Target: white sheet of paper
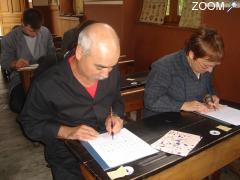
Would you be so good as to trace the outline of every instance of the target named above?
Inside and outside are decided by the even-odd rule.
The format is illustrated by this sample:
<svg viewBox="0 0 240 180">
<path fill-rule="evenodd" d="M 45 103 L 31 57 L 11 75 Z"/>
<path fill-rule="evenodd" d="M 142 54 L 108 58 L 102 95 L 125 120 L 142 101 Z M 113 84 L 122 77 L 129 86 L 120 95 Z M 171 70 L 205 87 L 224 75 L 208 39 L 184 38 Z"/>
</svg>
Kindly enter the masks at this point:
<svg viewBox="0 0 240 180">
<path fill-rule="evenodd" d="M 18 69 L 16 70 L 18 71 L 29 70 L 33 70 L 37 68 L 39 65 L 40 64 L 32 64 Z"/>
<path fill-rule="evenodd" d="M 192 149 L 198 144 L 201 139 L 201 137 L 197 135 L 192 134 L 178 131 L 172 130 L 171 130 L 167 133 L 161 138 L 152 144 L 151 146 L 157 149 L 167 153 L 179 155 L 183 156 L 187 156 Z"/>
<path fill-rule="evenodd" d="M 151 155 L 157 153 L 158 151 L 150 146 L 150 145 L 125 128 L 124 128 L 119 132 L 121 133 L 116 134 L 112 140 L 112 136 L 107 133 L 104 133 L 99 136 L 96 140 L 92 140 L 88 141 L 88 142 L 100 156 L 106 163 L 110 168 L 116 167 L 123 164 Z"/>
<path fill-rule="evenodd" d="M 212 116 L 212 118 L 220 120 L 227 123 L 232 124 L 236 126 L 240 125 L 240 110 L 232 108 L 228 106 L 224 105 L 220 105 L 220 106 L 216 111 L 212 111 L 207 113 L 201 113 L 199 114 L 205 115 L 211 118 Z"/>
</svg>

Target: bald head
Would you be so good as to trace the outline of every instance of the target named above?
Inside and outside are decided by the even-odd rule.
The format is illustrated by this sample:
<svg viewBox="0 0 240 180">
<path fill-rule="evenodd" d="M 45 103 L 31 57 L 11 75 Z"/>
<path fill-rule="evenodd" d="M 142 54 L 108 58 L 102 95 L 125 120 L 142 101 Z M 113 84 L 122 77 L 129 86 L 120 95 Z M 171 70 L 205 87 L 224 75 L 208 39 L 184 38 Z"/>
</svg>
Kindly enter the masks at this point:
<svg viewBox="0 0 240 180">
<path fill-rule="evenodd" d="M 78 44 L 75 55 L 77 61 L 76 61 L 78 68 L 80 74 L 90 81 L 102 80 L 108 78 L 109 74 L 113 68 L 117 64 L 120 54 L 120 48 L 118 36 L 112 27 L 106 24 L 102 23 L 95 23 L 88 26 L 80 33 L 78 40 Z"/>
<path fill-rule="evenodd" d="M 87 26 L 79 35 L 78 41 L 78 45 L 81 47 L 83 56 L 84 55 L 87 55 L 93 52 L 96 53 L 96 51 L 102 51 L 103 53 L 107 51 L 108 49 L 112 51 L 120 51 L 119 39 L 115 31 L 112 27 L 107 24 L 101 23 L 94 23 L 94 24 Z"/>
</svg>

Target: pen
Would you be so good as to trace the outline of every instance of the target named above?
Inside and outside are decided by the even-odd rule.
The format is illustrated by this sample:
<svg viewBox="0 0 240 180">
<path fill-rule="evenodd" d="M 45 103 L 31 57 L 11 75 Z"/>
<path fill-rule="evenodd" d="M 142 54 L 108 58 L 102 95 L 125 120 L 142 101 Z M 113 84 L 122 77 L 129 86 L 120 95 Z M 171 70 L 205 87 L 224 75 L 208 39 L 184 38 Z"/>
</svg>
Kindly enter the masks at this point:
<svg viewBox="0 0 240 180">
<path fill-rule="evenodd" d="M 113 140 L 114 136 L 113 127 L 114 125 L 113 126 L 112 115 L 113 117 L 112 106 L 110 110 L 111 124 L 111 135 Z"/>
<path fill-rule="evenodd" d="M 215 112 L 216 110 L 216 109 L 212 95 L 210 95 L 211 102 L 213 103 L 213 108 Z"/>
<path fill-rule="evenodd" d="M 211 81 L 209 78 L 209 81 L 207 85 L 207 89 L 208 93 L 205 97 L 205 103 L 208 104 L 209 102 L 213 103 L 213 107 L 214 111 L 216 111 L 216 107 L 214 103 L 213 96 L 212 98 L 213 90 L 211 87 Z"/>
<path fill-rule="evenodd" d="M 215 108 L 214 101 L 212 95 L 208 94 L 204 97 L 204 102 L 208 105 L 210 101 L 213 105 L 213 108 L 215 112 L 216 110 L 216 106 Z"/>
</svg>

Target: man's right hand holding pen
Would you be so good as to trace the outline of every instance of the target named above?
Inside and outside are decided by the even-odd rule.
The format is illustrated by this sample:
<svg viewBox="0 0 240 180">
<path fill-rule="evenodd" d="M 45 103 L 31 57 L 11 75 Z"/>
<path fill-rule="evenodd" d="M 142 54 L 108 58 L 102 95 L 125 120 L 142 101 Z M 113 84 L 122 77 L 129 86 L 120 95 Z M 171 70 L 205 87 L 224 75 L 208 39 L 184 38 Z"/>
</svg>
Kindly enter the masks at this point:
<svg viewBox="0 0 240 180">
<path fill-rule="evenodd" d="M 110 113 L 110 114 L 106 120 L 105 124 L 106 128 L 106 129 L 111 136 L 112 134 L 112 136 L 118 133 L 119 133 L 123 126 L 123 120 L 118 116 L 113 113 Z"/>
<path fill-rule="evenodd" d="M 204 99 L 206 100 L 204 100 L 207 105 L 207 106 L 209 109 L 213 109 L 215 112 L 219 107 L 219 98 L 215 95 L 206 95 Z"/>
<path fill-rule="evenodd" d="M 210 95 L 208 94 L 204 97 L 203 102 L 202 102 L 194 100 L 195 101 L 190 101 L 184 102 L 182 106 L 181 105 L 181 110 L 185 111 L 192 112 L 206 113 L 213 110 L 217 110 L 218 109 L 220 105 L 219 104 L 219 98 L 215 95 Z"/>
</svg>

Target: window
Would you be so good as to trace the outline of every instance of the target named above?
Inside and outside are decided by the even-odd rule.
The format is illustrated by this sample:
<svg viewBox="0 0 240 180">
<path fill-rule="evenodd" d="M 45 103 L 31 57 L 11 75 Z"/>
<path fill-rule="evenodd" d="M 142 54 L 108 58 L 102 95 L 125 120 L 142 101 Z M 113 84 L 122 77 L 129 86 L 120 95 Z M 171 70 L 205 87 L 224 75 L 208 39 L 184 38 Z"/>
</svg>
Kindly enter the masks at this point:
<svg viewBox="0 0 240 180">
<path fill-rule="evenodd" d="M 165 24 L 178 24 L 179 22 L 182 11 L 184 0 L 168 0 L 167 9 L 166 13 L 165 20 L 164 19 Z"/>
</svg>

